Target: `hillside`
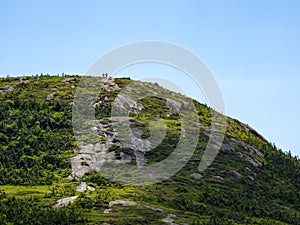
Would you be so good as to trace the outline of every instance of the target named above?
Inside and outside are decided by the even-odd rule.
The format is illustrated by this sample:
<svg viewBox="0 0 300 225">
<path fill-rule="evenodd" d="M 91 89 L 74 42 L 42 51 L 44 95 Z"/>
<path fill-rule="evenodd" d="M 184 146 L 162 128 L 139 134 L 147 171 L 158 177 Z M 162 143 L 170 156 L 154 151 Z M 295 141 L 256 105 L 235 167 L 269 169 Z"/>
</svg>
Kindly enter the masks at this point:
<svg viewBox="0 0 300 225">
<path fill-rule="evenodd" d="M 300 224 L 300 159 L 278 149 L 250 126 L 228 117 L 220 126 L 226 128 L 225 137 L 219 153 L 211 165 L 204 171 L 199 172 L 199 165 L 208 141 L 212 126 L 211 109 L 205 105 L 193 100 L 199 121 L 200 130 L 194 153 L 182 169 L 170 178 L 154 184 L 137 186 L 115 182 L 119 178 L 110 179 L 101 176 L 101 170 L 106 162 L 117 158 L 118 165 L 134 165 L 141 167 L 154 164 L 167 158 L 180 141 L 181 129 L 179 114 L 173 109 L 177 105 L 172 101 L 159 97 L 149 96 L 130 106 L 129 125 L 139 138 L 133 140 L 132 144 L 136 145 L 134 149 L 118 136 L 114 129 L 114 122 L 110 118 L 113 101 L 123 89 L 133 81 L 128 78 L 103 78 L 98 80 L 102 88 L 96 100 L 85 103 L 95 110 L 96 119 L 83 127 L 81 133 L 73 132 L 72 113 L 75 92 L 80 80 L 80 76 L 36 76 L 32 77 L 0 78 L 0 224 L 224 224 Z M 158 117 L 165 121 L 165 135 L 161 143 L 137 144 L 151 136 L 149 121 Z M 172 93 L 154 84 L 138 82 L 140 86 L 155 87 L 162 95 L 167 92 L 176 98 L 180 97 L 178 93 Z M 159 132 L 161 123 L 155 125 Z M 87 97 L 91 94 L 84 90 Z M 137 94 L 143 90 L 134 90 Z"/>
</svg>

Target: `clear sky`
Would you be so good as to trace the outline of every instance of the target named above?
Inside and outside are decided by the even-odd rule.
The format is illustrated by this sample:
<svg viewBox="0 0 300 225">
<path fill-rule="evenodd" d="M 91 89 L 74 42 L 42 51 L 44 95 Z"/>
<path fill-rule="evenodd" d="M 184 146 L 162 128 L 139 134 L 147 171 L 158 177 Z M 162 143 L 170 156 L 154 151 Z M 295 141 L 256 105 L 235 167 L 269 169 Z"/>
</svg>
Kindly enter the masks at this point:
<svg viewBox="0 0 300 225">
<path fill-rule="evenodd" d="M 58 74 L 56 73 L 83 74 L 95 60 L 113 48 L 128 43 L 145 40 L 160 40 L 174 43 L 189 49 L 200 57 L 212 70 L 224 96 L 227 114 L 253 126 L 269 140 L 285 151 L 291 150 L 294 155 L 300 155 L 299 131 L 300 121 L 300 90 L 299 86 L 300 78 L 300 1 L 277 0 L 267 1 L 234 0 L 218 1 L 193 1 L 165 0 L 137 1 L 65 0 L 31 1 L 2 0 L 0 4 L 0 76 L 30 75 L 40 73 Z M 131 77 L 137 77 L 141 74 L 146 75 L 154 75 L 158 71 L 165 73 L 169 70 L 152 69 L 148 66 L 130 69 Z M 190 90 L 189 94 L 201 100 L 201 95 Z M 163 74 L 171 78 L 172 74 Z"/>
</svg>

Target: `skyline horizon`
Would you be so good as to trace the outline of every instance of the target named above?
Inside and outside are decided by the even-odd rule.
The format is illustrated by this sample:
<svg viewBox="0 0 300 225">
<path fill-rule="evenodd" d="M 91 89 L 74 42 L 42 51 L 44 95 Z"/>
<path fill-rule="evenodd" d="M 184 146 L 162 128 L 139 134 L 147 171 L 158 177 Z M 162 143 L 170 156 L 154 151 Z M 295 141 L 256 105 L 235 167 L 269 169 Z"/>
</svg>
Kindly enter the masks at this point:
<svg viewBox="0 0 300 225">
<path fill-rule="evenodd" d="M 226 114 L 252 125 L 255 129 L 260 131 L 269 140 L 285 151 L 292 151 L 293 155 L 300 155 L 300 144 L 298 140 L 298 129 L 300 125 L 300 104 L 299 97 L 300 67 L 299 63 L 300 53 L 300 2 L 291 0 L 286 2 L 275 0 L 243 2 L 237 0 L 223 1 L 219 0 L 207 1 L 192 0 L 185 2 L 175 0 L 143 2 L 132 0 L 126 2 L 115 0 L 109 2 L 93 0 L 89 1 L 62 1 L 54 0 L 50 2 L 20 1 L 11 0 L 0 2 L 0 24 L 2 31 L 0 38 L 0 73 L 3 77 L 18 75 L 42 73 L 55 74 L 59 73 L 76 74 L 84 74 L 93 62 L 112 49 L 125 44 L 145 40 L 159 40 L 177 44 L 194 53 L 207 65 L 214 75 L 223 95 L 226 107 Z M 186 84 L 177 71 L 165 68 L 147 66 L 141 67 L 133 67 L 126 70 L 130 75 L 134 75 L 133 79 L 157 74 L 184 85 L 184 90 L 194 98 L 202 100 L 202 93 L 191 90 L 190 82 Z"/>
<path fill-rule="evenodd" d="M 226 113 L 226 112 L 222 115 L 224 115 L 231 118 L 232 119 L 236 119 L 240 122 L 248 126 L 253 129 L 260 135 L 265 139 L 267 140 L 267 142 L 286 154 L 287 154 L 291 153 L 293 157 L 295 157 L 299 158 L 300 154 L 294 154 L 294 152 L 293 151 L 289 149 L 289 150 L 282 148 L 276 144 L 276 140 L 269 140 L 261 131 L 256 128 L 251 124 L 247 123 L 247 121 L 243 121 Z M 40 72 L 42 73 L 30 74 L 18 75 L 14 75 L 7 77 L 3 77 L 0 73 L 0 78 L 14 78 L 30 76 L 32 77 L 41 76 L 57 76 L 61 77 L 66 76 L 99 76 L 105 78 L 103 75 L 104 73 L 97 75 L 92 75 L 73 73 L 75 74 L 61 73 L 52 74 L 46 73 L 44 73 Z M 207 106 L 211 107 L 208 102 L 194 98 L 186 93 L 181 91 L 183 89 L 180 89 L 179 92 L 184 95 L 188 97 L 198 101 L 199 103 L 209 105 Z M 108 77 L 119 78 L 128 78 L 128 77 L 133 80 L 137 80 L 133 79 L 129 76 L 112 76 L 108 75 Z M 176 91 L 167 87 L 160 83 L 159 79 L 157 82 L 159 85 L 172 91 Z M 148 82 L 153 82 L 151 81 L 145 81 Z"/>
</svg>

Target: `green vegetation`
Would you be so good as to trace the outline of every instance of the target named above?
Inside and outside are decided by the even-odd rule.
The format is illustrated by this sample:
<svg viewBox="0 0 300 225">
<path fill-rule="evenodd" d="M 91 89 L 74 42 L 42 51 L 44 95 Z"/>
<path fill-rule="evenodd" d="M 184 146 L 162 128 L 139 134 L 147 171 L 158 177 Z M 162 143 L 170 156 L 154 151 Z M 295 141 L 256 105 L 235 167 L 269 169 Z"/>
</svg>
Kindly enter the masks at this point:
<svg viewBox="0 0 300 225">
<path fill-rule="evenodd" d="M 206 128 L 211 126 L 211 108 L 194 101 L 201 126 L 198 144 L 192 157 L 182 170 L 169 179 L 159 183 L 143 187 L 133 187 L 112 182 L 104 178 L 98 173 L 90 170 L 80 181 L 67 178 L 72 173 L 70 158 L 76 155 L 72 150 L 77 148 L 72 128 L 72 110 L 74 93 L 80 79 L 79 76 L 37 76 L 18 78 L 0 78 L 0 220 L 0 224 L 157 224 L 169 224 L 167 218 L 178 224 L 300 224 L 300 159 L 278 149 L 275 145 L 269 143 L 250 127 L 229 117 L 224 125 L 227 129 L 222 149 L 213 163 L 201 174 L 201 178 L 193 177 L 192 173 L 199 175 L 198 166 L 207 143 L 209 132 Z M 143 132 L 141 138 L 149 138 L 149 121 L 155 118 L 163 118 L 167 125 L 166 135 L 162 143 L 145 155 L 148 165 L 160 161 L 171 154 L 181 135 L 179 115 L 170 111 L 164 99 L 155 97 L 147 97 L 139 102 L 144 108 L 137 113 L 131 113 L 132 120 L 141 122 L 132 124 L 131 128 L 140 128 Z M 106 117 L 110 115 L 111 103 L 121 90 L 107 92 L 102 89 L 99 95 L 104 105 L 96 107 L 96 117 L 104 124 L 110 122 Z M 52 207 L 58 199 L 75 196 L 79 196 L 72 204 L 59 208 Z M 115 145 L 108 150 L 116 153 L 117 159 L 121 159 L 121 152 L 134 157 L 134 151 L 129 148 L 121 148 Z M 95 192 L 90 190 L 83 193 L 76 192 L 75 188 L 82 181 L 95 188 Z M 117 205 L 109 206 L 110 202 L 117 200 L 135 201 L 137 205 L 127 206 Z M 122 88 L 133 81 L 123 78 L 119 78 L 114 81 Z M 96 141 L 105 142 L 105 137 L 99 137 Z M 110 209 L 109 213 L 104 213 L 105 209 Z"/>
</svg>

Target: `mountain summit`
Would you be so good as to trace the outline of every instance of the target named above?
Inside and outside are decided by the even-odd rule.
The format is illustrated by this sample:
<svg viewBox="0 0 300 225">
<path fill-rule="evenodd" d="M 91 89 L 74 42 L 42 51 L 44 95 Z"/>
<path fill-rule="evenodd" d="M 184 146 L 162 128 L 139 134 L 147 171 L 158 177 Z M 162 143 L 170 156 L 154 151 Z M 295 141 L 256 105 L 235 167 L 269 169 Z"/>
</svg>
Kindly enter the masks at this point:
<svg viewBox="0 0 300 225">
<path fill-rule="evenodd" d="M 156 84 L 134 81 L 128 78 L 90 78 L 95 80 L 88 84 L 79 76 L 37 76 L 29 77 L 1 78 L 0 83 L 0 224 L 300 224 L 300 160 L 278 149 L 255 130 L 233 118 L 225 117 L 207 106 L 180 94 L 164 89 Z M 207 158 L 207 168 L 202 170 L 198 166 Z M 213 133 L 217 139 L 212 140 Z M 96 96 L 92 90 L 97 90 Z"/>
</svg>

